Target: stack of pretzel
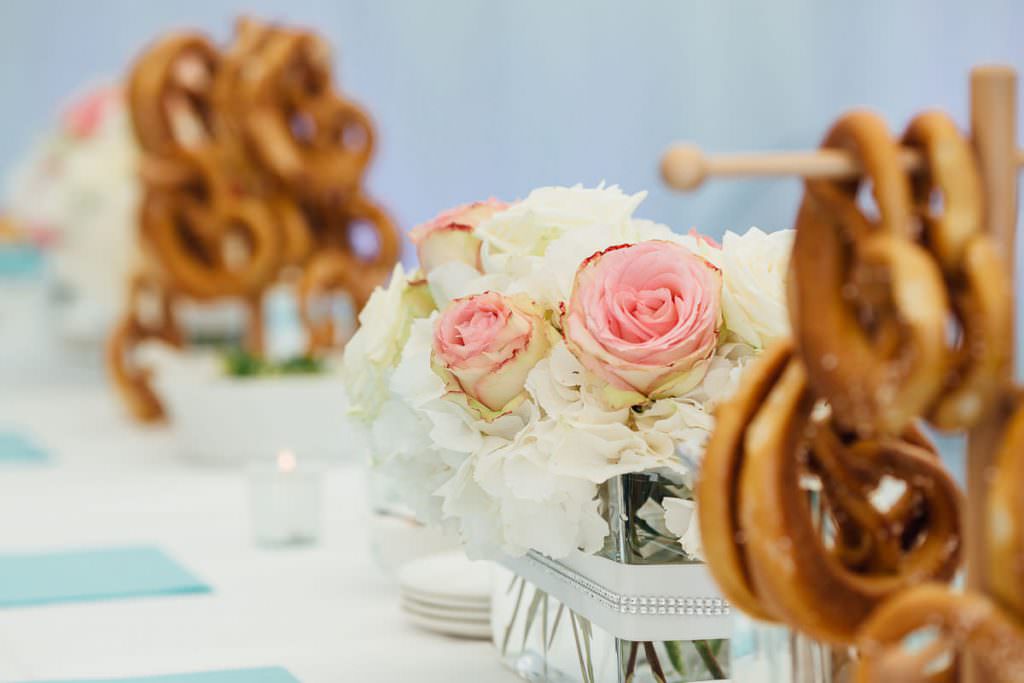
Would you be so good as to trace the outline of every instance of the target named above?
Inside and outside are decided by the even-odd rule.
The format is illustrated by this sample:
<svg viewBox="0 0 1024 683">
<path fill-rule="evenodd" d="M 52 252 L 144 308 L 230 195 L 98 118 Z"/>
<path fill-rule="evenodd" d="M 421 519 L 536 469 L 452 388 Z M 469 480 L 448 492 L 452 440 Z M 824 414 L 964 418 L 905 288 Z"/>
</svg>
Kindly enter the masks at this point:
<svg viewBox="0 0 1024 683">
<path fill-rule="evenodd" d="M 722 407 L 704 461 L 698 491 L 702 539 L 710 568 L 730 602 L 760 620 L 784 623 L 829 645 L 854 646 L 858 681 L 954 681 L 961 653 L 983 654 L 984 681 L 1024 681 L 1024 421 L 1024 406 L 1015 412 L 1004 433 L 990 492 L 989 584 L 995 599 L 951 591 L 947 585 L 959 568 L 962 549 L 961 494 L 920 429 L 922 422 L 943 431 L 966 430 L 1015 399 L 1009 376 L 1012 348 L 1012 285 L 1003 258 L 984 228 L 984 199 L 976 160 L 969 143 L 946 115 L 934 111 L 917 116 L 897 141 L 876 115 L 856 111 L 838 120 L 822 145 L 849 153 L 865 173 L 857 181 L 809 179 L 798 216 L 789 285 L 793 339 L 768 350 L 748 371 L 736 396 Z M 900 157 L 900 144 L 920 152 L 923 171 L 911 176 Z M 906 636 L 931 628 L 936 638 L 925 649 L 907 650 Z M 865 206 L 868 186 L 875 206 Z"/>
<path fill-rule="evenodd" d="M 133 365 L 131 350 L 150 337 L 181 342 L 174 316 L 174 302 L 182 298 L 203 302 L 227 298 L 245 301 L 250 313 L 246 344 L 253 353 L 262 352 L 262 298 L 265 291 L 289 272 L 298 272 L 299 309 L 314 353 L 336 341 L 331 320 L 314 320 L 309 302 L 326 291 L 347 291 L 357 311 L 398 260 L 399 236 L 387 214 L 364 194 L 361 182 L 373 149 L 373 125 L 365 112 L 333 89 L 329 46 L 317 35 L 242 18 L 232 44 L 222 51 L 199 33 L 171 33 L 155 43 L 137 60 L 129 76 L 128 97 L 134 131 L 142 153 L 141 172 L 143 191 L 139 228 L 148 266 L 132 284 L 127 312 L 115 331 L 107 350 L 112 374 L 133 412 L 144 420 L 162 415 L 143 370 Z M 370 232 L 374 247 L 360 249 L 358 230 Z M 152 292 L 158 305 L 142 311 L 143 292 Z"/>
</svg>

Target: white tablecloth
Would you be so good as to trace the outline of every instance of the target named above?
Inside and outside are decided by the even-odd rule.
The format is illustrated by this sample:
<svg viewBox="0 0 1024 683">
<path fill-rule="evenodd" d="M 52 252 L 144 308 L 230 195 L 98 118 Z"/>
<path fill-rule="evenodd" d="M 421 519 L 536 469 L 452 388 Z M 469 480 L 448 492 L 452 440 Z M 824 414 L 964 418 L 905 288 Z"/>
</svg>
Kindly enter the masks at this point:
<svg viewBox="0 0 1024 683">
<path fill-rule="evenodd" d="M 370 560 L 366 527 L 367 509 L 362 471 L 356 466 L 341 467 L 328 475 L 325 538 L 317 547 L 292 550 L 264 550 L 250 543 L 244 474 L 234 471 L 195 469 L 176 460 L 171 436 L 165 428 L 148 429 L 130 426 L 106 386 L 77 382 L 44 387 L 0 386 L 0 426 L 22 429 L 55 451 L 56 464 L 42 467 L 0 467 L 0 550 L 53 549 L 154 542 L 213 586 L 213 594 L 138 599 L 0 610 L 0 682 L 68 677 L 142 675 L 206 669 L 267 665 L 283 665 L 305 683 L 480 681 L 508 683 L 517 679 L 501 667 L 490 643 L 451 639 L 417 630 L 401 618 L 395 585 Z"/>
</svg>

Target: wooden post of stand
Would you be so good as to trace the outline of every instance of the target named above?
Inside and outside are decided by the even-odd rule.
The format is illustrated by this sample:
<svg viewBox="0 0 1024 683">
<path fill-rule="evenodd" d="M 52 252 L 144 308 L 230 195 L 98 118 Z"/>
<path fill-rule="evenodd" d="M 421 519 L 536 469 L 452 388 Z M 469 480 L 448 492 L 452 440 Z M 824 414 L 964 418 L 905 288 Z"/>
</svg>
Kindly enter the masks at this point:
<svg viewBox="0 0 1024 683">
<path fill-rule="evenodd" d="M 986 213 L 986 228 L 998 244 L 1012 279 L 1015 263 L 1015 240 L 1017 209 L 1016 73 L 1010 67 L 986 66 L 973 69 L 970 82 L 971 131 L 984 186 Z M 994 462 L 997 444 L 1008 413 L 1005 403 L 996 408 L 967 435 L 967 506 L 964 524 L 968 589 L 987 594 L 986 516 L 988 484 Z M 984 679 L 969 657 L 962 668 L 961 683 L 982 683 Z M 1014 375 L 1014 363 L 1012 355 L 1007 368 L 1007 387 L 1011 386 Z"/>
<path fill-rule="evenodd" d="M 246 305 L 248 317 L 244 340 L 244 346 L 247 352 L 257 356 L 262 357 L 265 351 L 265 320 L 263 307 L 264 303 L 262 293 L 256 293 L 246 300 Z"/>
</svg>

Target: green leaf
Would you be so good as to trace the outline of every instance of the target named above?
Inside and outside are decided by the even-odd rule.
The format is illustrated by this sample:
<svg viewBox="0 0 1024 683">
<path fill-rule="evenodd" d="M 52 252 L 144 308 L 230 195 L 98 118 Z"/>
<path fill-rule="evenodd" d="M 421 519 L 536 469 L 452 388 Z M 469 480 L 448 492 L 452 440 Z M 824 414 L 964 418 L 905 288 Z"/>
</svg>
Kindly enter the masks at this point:
<svg viewBox="0 0 1024 683">
<path fill-rule="evenodd" d="M 669 660 L 674 670 L 682 676 L 686 677 L 686 669 L 682 649 L 682 644 L 677 641 L 665 641 L 664 644 Z"/>
</svg>

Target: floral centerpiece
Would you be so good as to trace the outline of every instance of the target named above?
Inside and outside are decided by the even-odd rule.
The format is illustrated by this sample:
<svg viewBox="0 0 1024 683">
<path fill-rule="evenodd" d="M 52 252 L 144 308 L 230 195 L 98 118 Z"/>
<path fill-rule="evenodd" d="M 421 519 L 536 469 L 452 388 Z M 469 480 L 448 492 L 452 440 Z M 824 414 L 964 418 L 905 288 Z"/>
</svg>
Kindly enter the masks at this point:
<svg viewBox="0 0 1024 683">
<path fill-rule="evenodd" d="M 137 260 L 135 228 L 139 194 L 136 176 L 138 156 L 121 90 L 115 86 L 104 84 L 86 88 L 63 107 L 56 121 L 15 168 L 7 183 L 4 202 L 11 219 L 30 233 L 36 241 L 49 246 L 55 279 L 64 303 L 61 320 L 64 334 L 74 339 L 100 339 L 119 308 L 126 281 Z"/>
<path fill-rule="evenodd" d="M 694 232 L 679 235 L 664 225 L 633 217 L 645 194 L 627 195 L 616 187 L 538 188 L 523 200 L 508 205 L 492 199 L 448 211 L 410 233 L 422 267 L 411 272 L 398 265 L 387 288 L 377 289 L 360 315 L 361 327 L 346 349 L 343 365 L 352 413 L 367 429 L 375 467 L 388 476 L 420 518 L 455 530 L 471 556 L 514 558 L 528 555 L 555 562 L 592 554 L 627 564 L 697 563 L 702 558 L 692 488 L 703 449 L 712 429 L 714 407 L 732 392 L 748 360 L 789 330 L 782 289 L 791 233 L 727 233 L 721 245 Z M 661 668 L 655 649 L 649 642 L 648 667 Z M 706 648 L 705 667 L 715 678 L 717 665 Z M 619 671 L 620 678 L 636 674 L 636 646 L 633 642 L 634 671 Z"/>
</svg>

